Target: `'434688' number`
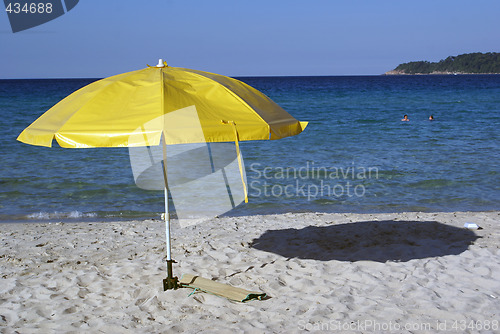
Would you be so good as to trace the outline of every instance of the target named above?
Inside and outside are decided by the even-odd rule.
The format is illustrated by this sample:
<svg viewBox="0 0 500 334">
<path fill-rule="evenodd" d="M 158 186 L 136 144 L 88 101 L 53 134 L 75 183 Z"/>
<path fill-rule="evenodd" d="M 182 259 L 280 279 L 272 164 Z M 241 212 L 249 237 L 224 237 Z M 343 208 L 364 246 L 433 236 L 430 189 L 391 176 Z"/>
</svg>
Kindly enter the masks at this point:
<svg viewBox="0 0 500 334">
<path fill-rule="evenodd" d="M 37 13 L 41 14 L 45 13 L 49 14 L 52 13 L 52 3 L 48 2 L 49 3 L 25 3 L 22 7 L 20 3 L 9 3 L 6 8 L 6 12 L 10 13 L 18 14 L 22 12 L 27 14 L 29 13 L 33 14 Z"/>
</svg>

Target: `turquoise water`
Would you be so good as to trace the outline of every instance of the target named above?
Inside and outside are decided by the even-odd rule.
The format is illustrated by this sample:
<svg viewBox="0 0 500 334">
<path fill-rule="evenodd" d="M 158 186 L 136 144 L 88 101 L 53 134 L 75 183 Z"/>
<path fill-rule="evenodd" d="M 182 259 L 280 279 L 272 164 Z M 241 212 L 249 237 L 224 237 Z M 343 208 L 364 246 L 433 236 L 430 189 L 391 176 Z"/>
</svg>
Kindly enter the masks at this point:
<svg viewBox="0 0 500 334">
<path fill-rule="evenodd" d="M 295 211 L 348 212 L 445 211 L 470 210 L 500 210 L 500 75 L 459 76 L 278 77 L 239 78 L 266 94 L 296 118 L 310 122 L 306 131 L 297 136 L 277 141 L 247 142 L 241 144 L 246 168 L 250 202 L 239 206 L 228 214 L 235 215 Z M 163 209 L 163 192 L 141 190 L 134 185 L 127 149 L 71 149 L 34 147 L 17 142 L 15 138 L 27 126 L 54 104 L 75 90 L 93 81 L 89 79 L 55 80 L 0 80 L 0 111 L 4 119 L 0 124 L 0 220 L 124 219 L 157 217 Z M 405 113 L 411 122 L 400 122 Z M 432 113 L 435 121 L 427 120 Z"/>
</svg>

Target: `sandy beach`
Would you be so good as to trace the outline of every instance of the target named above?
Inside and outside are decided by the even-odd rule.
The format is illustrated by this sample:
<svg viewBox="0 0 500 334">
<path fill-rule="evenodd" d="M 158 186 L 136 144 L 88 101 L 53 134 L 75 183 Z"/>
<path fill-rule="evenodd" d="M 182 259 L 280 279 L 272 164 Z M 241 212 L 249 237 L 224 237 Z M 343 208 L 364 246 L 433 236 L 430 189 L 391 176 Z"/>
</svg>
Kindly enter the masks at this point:
<svg viewBox="0 0 500 334">
<path fill-rule="evenodd" d="M 162 280 L 166 275 L 165 262 L 164 224 L 159 220 L 94 223 L 33 223 L 0 224 L 0 329 L 2 333 L 90 332 L 95 333 L 297 333 L 309 331 L 367 333 L 422 333 L 437 332 L 476 333 L 498 333 L 500 329 L 500 212 L 411 213 L 386 214 L 345 214 L 303 213 L 215 218 L 202 224 L 185 227 L 173 224 L 173 241 L 174 275 L 193 274 L 246 289 L 265 292 L 271 299 L 238 303 L 205 293 L 190 294 L 191 289 L 162 292 Z M 476 223 L 482 229 L 468 230 L 463 227 L 466 222 Z"/>
</svg>

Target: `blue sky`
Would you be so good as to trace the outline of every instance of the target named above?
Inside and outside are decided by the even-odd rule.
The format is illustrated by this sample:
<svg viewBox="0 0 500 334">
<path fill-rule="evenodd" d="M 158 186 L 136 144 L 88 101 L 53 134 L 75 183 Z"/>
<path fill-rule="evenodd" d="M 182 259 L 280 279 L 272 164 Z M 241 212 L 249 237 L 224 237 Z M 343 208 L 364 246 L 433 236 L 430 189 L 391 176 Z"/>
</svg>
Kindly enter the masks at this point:
<svg viewBox="0 0 500 334">
<path fill-rule="evenodd" d="M 191 68 L 233 76 L 311 75 L 377 75 L 392 69 L 400 63 L 416 60 L 438 61 L 451 55 L 473 52 L 500 52 L 500 0 L 421 0 L 417 1 L 395 0 L 265 0 L 242 1 L 214 0 L 150 0 L 146 1 L 116 0 L 80 0 L 79 4 L 67 14 L 45 24 L 22 32 L 12 33 L 6 12 L 0 13 L 0 78 L 52 78 L 103 77 L 142 68 L 147 64 L 155 65 L 158 58 L 163 58 L 172 66 Z"/>
</svg>

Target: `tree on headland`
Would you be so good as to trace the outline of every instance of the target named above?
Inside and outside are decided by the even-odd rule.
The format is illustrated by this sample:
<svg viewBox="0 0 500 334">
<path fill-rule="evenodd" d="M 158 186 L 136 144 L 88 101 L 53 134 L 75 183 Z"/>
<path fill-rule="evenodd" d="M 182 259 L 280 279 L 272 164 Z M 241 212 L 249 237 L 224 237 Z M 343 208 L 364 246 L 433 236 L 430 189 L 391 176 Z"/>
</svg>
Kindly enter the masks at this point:
<svg viewBox="0 0 500 334">
<path fill-rule="evenodd" d="M 456 73 L 460 74 L 464 73 L 471 74 L 500 74 L 500 53 L 488 52 L 490 53 L 473 53 L 447 57 L 447 58 L 438 62 L 418 61 L 410 62 L 401 64 L 392 71 L 385 73 L 388 74 L 437 74 Z"/>
</svg>

